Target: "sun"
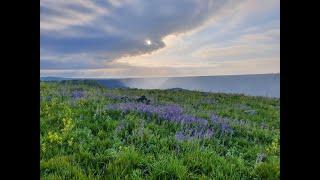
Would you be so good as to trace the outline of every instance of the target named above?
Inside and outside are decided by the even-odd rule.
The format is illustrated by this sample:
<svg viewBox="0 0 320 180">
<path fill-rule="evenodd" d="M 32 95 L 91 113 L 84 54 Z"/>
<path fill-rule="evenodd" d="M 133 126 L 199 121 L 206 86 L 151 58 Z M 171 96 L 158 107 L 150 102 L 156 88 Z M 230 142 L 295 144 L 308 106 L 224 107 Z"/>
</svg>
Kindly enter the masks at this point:
<svg viewBox="0 0 320 180">
<path fill-rule="evenodd" d="M 145 39 L 145 44 L 149 46 L 152 44 L 151 40 L 147 39 L 146 41 Z"/>
</svg>

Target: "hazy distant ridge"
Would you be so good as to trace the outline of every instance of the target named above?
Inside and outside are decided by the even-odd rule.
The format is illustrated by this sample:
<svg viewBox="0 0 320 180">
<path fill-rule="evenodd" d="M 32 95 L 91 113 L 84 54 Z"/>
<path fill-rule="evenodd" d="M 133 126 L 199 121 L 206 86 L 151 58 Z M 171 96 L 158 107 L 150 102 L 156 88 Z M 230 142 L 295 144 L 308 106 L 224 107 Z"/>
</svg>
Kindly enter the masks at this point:
<svg viewBox="0 0 320 180">
<path fill-rule="evenodd" d="M 170 77 L 148 78 L 134 78 L 112 79 L 95 79 L 101 84 L 107 87 L 112 88 L 130 88 L 153 89 L 165 89 L 180 88 L 190 90 L 196 90 L 208 92 L 240 93 L 249 95 L 258 96 L 280 97 L 280 74 L 258 74 L 256 75 L 239 75 L 217 76 L 206 76 L 184 77 Z M 40 79 L 44 81 L 61 80 L 65 80 L 74 79 L 76 78 L 66 78 L 48 77 L 44 77 Z"/>
</svg>

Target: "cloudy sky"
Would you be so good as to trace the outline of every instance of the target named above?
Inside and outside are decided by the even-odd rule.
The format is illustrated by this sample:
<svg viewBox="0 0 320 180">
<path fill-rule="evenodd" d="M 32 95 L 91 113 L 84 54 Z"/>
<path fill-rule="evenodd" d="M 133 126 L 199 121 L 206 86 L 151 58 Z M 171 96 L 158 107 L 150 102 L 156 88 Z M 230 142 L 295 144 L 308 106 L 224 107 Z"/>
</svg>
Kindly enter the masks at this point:
<svg viewBox="0 0 320 180">
<path fill-rule="evenodd" d="M 280 0 L 274 0 L 94 0 L 40 0 L 40 58 L 40 76 L 77 77 L 136 77 L 214 75 L 280 73 Z"/>
</svg>

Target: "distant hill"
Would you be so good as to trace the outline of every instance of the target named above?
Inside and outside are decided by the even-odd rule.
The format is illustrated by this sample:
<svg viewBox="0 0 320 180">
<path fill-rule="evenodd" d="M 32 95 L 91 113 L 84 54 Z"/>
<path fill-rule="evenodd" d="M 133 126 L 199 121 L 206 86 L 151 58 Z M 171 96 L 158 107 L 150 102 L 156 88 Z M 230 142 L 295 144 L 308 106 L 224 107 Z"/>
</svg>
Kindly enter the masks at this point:
<svg viewBox="0 0 320 180">
<path fill-rule="evenodd" d="M 96 80 L 100 84 L 108 88 L 127 88 L 150 89 L 168 89 L 173 91 L 194 90 L 205 92 L 214 92 L 233 93 L 250 95 L 257 96 L 280 97 L 280 74 L 279 73 L 275 74 L 267 74 L 245 75 L 237 75 L 215 76 L 204 76 L 182 77 L 169 77 L 147 78 L 134 78 L 112 79 L 89 79 L 92 80 Z M 69 80 L 73 78 L 47 77 L 40 78 L 44 81 L 54 81 Z"/>
<path fill-rule="evenodd" d="M 106 87 L 111 88 L 128 88 L 130 87 L 123 82 L 122 83 L 122 79 L 97 79 L 96 81 L 100 84 Z"/>
<path fill-rule="evenodd" d="M 57 77 L 40 77 L 40 80 L 43 81 L 57 81 L 66 80 L 70 80 L 73 78 L 69 78 Z"/>
<path fill-rule="evenodd" d="M 187 89 L 179 88 L 170 88 L 165 90 L 178 92 L 185 91 L 189 91 Z"/>
</svg>

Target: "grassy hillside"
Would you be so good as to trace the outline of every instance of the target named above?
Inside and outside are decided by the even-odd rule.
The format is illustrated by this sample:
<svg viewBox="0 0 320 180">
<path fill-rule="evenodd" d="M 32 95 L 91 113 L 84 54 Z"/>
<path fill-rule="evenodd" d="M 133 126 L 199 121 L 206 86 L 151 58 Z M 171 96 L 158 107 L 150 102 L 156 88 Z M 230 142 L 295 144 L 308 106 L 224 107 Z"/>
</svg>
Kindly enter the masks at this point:
<svg viewBox="0 0 320 180">
<path fill-rule="evenodd" d="M 40 110 L 41 136 L 41 179 L 279 179 L 280 170 L 279 165 L 279 128 L 280 100 L 268 98 L 237 95 L 196 92 L 177 89 L 167 90 L 111 89 L 104 88 L 92 81 L 82 82 L 63 81 L 65 82 L 40 82 L 41 105 Z"/>
</svg>

